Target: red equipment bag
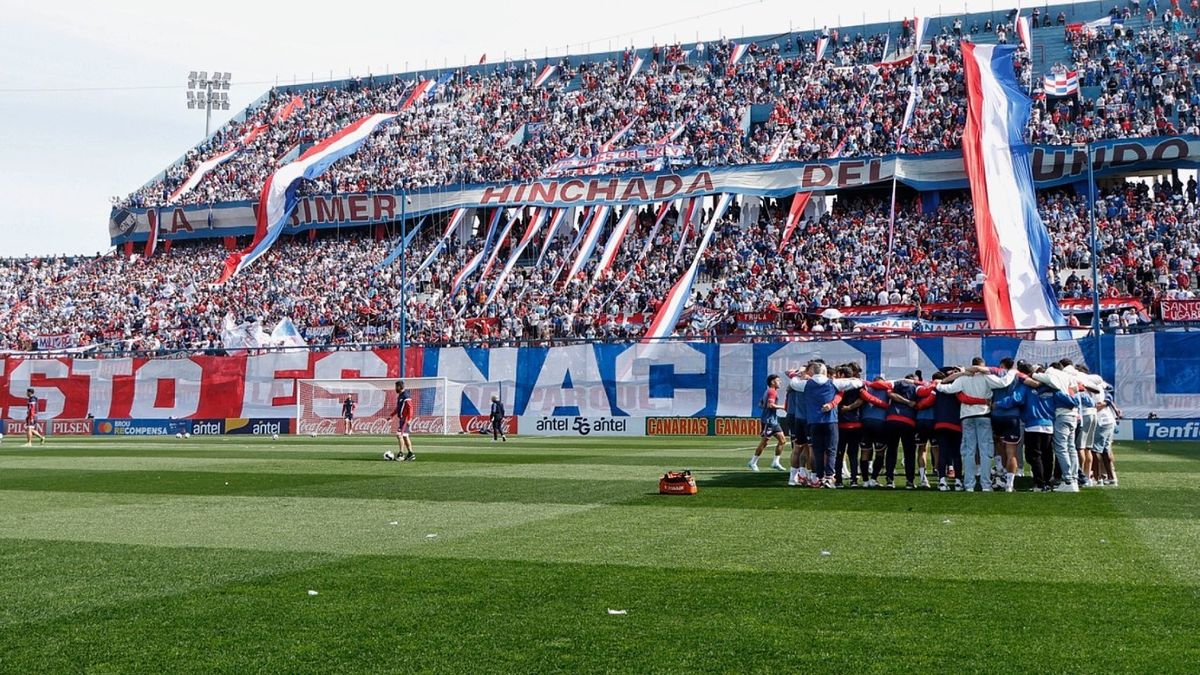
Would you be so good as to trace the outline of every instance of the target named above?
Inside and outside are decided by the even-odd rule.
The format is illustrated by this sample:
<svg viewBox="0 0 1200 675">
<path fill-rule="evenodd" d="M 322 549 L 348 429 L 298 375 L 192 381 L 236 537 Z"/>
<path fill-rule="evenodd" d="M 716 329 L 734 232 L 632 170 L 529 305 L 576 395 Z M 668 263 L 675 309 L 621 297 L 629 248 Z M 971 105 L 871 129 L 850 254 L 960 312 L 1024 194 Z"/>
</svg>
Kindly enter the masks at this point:
<svg viewBox="0 0 1200 675">
<path fill-rule="evenodd" d="M 696 494 L 698 490 L 696 482 L 689 470 L 679 472 L 670 471 L 664 474 L 659 483 L 659 488 L 660 494 L 681 495 L 689 495 Z"/>
</svg>

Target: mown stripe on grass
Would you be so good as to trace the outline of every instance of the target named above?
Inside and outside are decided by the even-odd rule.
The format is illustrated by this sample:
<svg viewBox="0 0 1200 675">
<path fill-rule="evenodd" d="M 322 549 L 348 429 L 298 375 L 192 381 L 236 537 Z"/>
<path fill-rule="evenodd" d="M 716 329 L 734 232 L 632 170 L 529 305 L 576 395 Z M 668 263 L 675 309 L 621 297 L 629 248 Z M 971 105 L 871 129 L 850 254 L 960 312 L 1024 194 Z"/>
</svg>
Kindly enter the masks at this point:
<svg viewBox="0 0 1200 675">
<path fill-rule="evenodd" d="M 241 549 L 173 548 L 13 539 L 2 539 L 0 547 L 0 598 L 0 635 L 19 623 L 45 623 L 67 616 L 106 607 L 119 612 L 130 603 L 168 596 L 175 596 L 207 588 L 329 564 L 342 556 L 323 553 L 283 553 Z"/>
<path fill-rule="evenodd" d="M 535 464 L 543 463 L 584 464 L 598 463 L 611 465 L 652 466 L 727 468 L 739 465 L 737 459 L 727 455 L 717 455 L 706 457 L 687 455 L 656 457 L 587 451 L 564 451 L 561 447 L 556 451 L 537 452 L 475 452 L 452 448 L 444 448 L 428 451 L 418 448 L 417 455 L 425 463 Z M 181 450 L 167 448 L 155 449 L 92 451 L 88 448 L 11 452 L 0 454 L 0 468 L 13 458 L 35 458 L 58 457 L 67 459 L 81 457 L 122 458 L 205 458 L 209 459 L 285 461 L 298 460 L 324 460 L 340 462 L 372 462 L 381 460 L 383 450 L 395 450 L 394 446 L 384 445 L 378 447 L 320 451 L 306 450 L 264 451 L 248 448 L 213 449 L 209 448 Z"/>
<path fill-rule="evenodd" d="M 1049 570 L 1086 568 L 1089 574 L 1114 581 L 1200 584 L 1200 569 L 1188 579 L 1159 563 L 1165 552 L 1148 547 L 1129 521 L 1086 517 L 977 515 L 916 513 L 817 512 L 579 505 L 405 501 L 284 497 L 175 497 L 147 504 L 90 507 L 71 512 L 4 514 L 4 499 L 21 497 L 20 491 L 0 494 L 0 535 L 17 538 L 355 554 L 409 554 L 433 556 L 731 570 L 767 572 L 788 569 L 898 577 L 991 578 L 1021 581 L 1042 578 Z M 1162 528 L 1175 521 L 1159 521 Z"/>
<path fill-rule="evenodd" d="M 113 505 L 103 507 L 89 497 L 86 508 L 10 513 L 4 505 L 38 493 L 0 491 L 0 538 L 128 544 L 356 554 L 394 554 L 433 545 L 458 537 L 482 534 L 488 530 L 511 527 L 594 508 L 590 505 L 450 502 L 292 497 L 199 497 L 195 496 L 159 497 L 144 503 L 128 503 L 126 495 L 112 495 Z M 71 504 L 77 493 L 40 493 L 42 499 L 52 495 L 65 504 Z"/>
<path fill-rule="evenodd" d="M 978 578 L 1031 581 L 1074 571 L 1114 582 L 1200 585 L 1200 568 L 1189 578 L 1172 575 L 1162 559 L 1163 552 L 1148 547 L 1133 524 L 1125 520 L 1045 515 L 1027 517 L 990 514 L 874 513 L 828 511 L 813 513 L 780 510 L 657 508 L 608 506 L 489 534 L 487 546 L 479 546 L 468 537 L 423 550 L 422 554 L 578 563 L 602 562 L 615 565 L 702 568 L 756 572 L 797 572 L 852 573 L 872 576 L 937 578 L 959 580 Z M 1175 520 L 1158 520 L 1158 527 L 1171 527 Z"/>
<path fill-rule="evenodd" d="M 1134 480 L 1119 489 L 1089 489 L 1078 495 L 1016 493 L 969 494 L 928 491 L 846 489 L 832 492 L 786 487 L 781 473 L 699 473 L 701 493 L 687 498 L 657 495 L 658 471 L 603 470 L 595 465 L 580 473 L 559 465 L 500 465 L 487 470 L 468 465 L 401 464 L 377 462 L 358 473 L 307 472 L 276 473 L 288 465 L 272 466 L 273 472 L 248 471 L 246 465 L 210 466 L 203 470 L 156 470 L 6 469 L 0 482 L 0 490 L 215 496 L 286 496 L 397 500 L 583 504 L 622 503 L 657 508 L 666 505 L 690 509 L 731 508 L 763 510 L 893 512 L 941 514 L 984 514 L 1033 517 L 1060 514 L 1064 508 L 1090 518 L 1126 518 L 1132 507 L 1117 509 L 1113 502 L 1140 504 L 1135 513 L 1146 518 L 1192 518 L 1200 513 L 1196 489 L 1138 489 Z"/>
<path fill-rule="evenodd" d="M 912 578 L 903 582 L 853 573 L 797 573 L 794 568 L 756 577 L 718 571 L 408 558 L 355 557 L 319 567 L 200 588 L 180 595 L 139 599 L 128 604 L 30 624 L 1 638 L 0 669 L 17 672 L 80 671 L 223 672 L 757 672 L 1028 672 L 1033 671 L 1190 672 L 1200 656 L 1194 633 L 1194 599 L 1171 588 L 1100 582 L 1096 577 L 1047 574 L 1036 581 L 1012 583 L 982 577 L 964 581 Z M 611 607 L 628 613 L 610 616 Z"/>
<path fill-rule="evenodd" d="M 588 504 L 630 499 L 644 494 L 650 486 L 656 486 L 656 478 L 643 481 L 619 480 L 572 480 L 548 478 L 493 478 L 489 476 L 420 475 L 411 464 L 382 466 L 381 475 L 291 474 L 202 471 L 119 471 L 13 470 L 5 472 L 0 491 L 39 491 L 224 496 L 278 496 L 346 498 L 386 500 L 421 500 L 451 502 L 482 502 Z"/>
<path fill-rule="evenodd" d="M 365 454 L 358 457 L 359 461 L 288 458 L 277 457 L 265 459 L 259 457 L 240 459 L 187 456 L 117 457 L 16 457 L 0 458 L 0 477 L 8 470 L 127 471 L 185 471 L 262 473 L 363 475 L 375 477 L 400 474 L 481 476 L 486 477 L 547 478 L 574 480 L 594 479 L 655 481 L 666 470 L 677 468 L 677 463 L 650 460 L 634 465 L 617 465 L 599 462 L 595 463 L 568 463 L 544 462 L 530 463 L 425 461 L 422 455 L 416 463 L 404 465 L 402 470 L 378 456 Z"/>
</svg>

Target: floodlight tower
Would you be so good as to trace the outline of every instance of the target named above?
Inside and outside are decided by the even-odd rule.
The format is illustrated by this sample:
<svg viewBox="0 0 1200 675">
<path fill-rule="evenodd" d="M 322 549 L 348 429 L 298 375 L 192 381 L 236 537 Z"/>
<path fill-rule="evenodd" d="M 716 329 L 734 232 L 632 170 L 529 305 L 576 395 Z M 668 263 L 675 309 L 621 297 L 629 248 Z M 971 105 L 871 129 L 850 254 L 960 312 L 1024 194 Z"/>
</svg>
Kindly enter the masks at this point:
<svg viewBox="0 0 1200 675">
<path fill-rule="evenodd" d="M 206 111 L 205 138 L 210 134 L 211 113 L 212 109 L 229 110 L 230 106 L 228 95 L 231 79 L 231 73 L 227 72 L 213 71 L 210 78 L 207 71 L 190 71 L 188 77 L 187 108 Z"/>
</svg>

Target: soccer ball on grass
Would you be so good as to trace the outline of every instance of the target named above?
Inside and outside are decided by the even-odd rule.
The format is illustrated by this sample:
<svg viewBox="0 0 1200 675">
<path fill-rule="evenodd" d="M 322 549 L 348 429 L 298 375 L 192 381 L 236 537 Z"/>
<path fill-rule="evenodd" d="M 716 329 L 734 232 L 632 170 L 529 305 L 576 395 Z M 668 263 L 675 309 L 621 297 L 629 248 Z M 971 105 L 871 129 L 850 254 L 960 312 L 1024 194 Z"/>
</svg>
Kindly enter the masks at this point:
<svg viewBox="0 0 1200 675">
<path fill-rule="evenodd" d="M 385 451 L 383 454 L 383 458 L 387 461 L 392 461 L 396 459 L 396 457 L 394 453 L 390 451 Z"/>
</svg>

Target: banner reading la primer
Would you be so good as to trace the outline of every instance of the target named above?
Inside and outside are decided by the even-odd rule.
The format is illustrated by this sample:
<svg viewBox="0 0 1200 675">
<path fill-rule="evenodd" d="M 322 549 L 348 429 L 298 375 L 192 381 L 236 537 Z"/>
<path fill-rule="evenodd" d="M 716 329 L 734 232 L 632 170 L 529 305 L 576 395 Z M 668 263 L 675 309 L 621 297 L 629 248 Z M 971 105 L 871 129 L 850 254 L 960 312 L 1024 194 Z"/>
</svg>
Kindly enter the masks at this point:
<svg viewBox="0 0 1200 675">
<path fill-rule="evenodd" d="M 547 178 L 525 183 L 435 187 L 411 191 L 403 212 L 408 219 L 458 208 L 529 206 L 570 207 L 603 204 L 641 204 L 724 193 L 786 198 L 796 193 L 860 187 L 888 183 L 893 179 L 921 191 L 967 188 L 967 180 L 960 151 L 949 151 L 919 155 L 834 158 L 808 162 L 783 162 L 717 167 L 694 167 L 673 171 L 595 176 Z M 318 195 L 301 198 L 285 227 L 286 232 L 394 222 L 402 213 L 400 192 L 378 192 L 367 194 Z M 1093 144 L 1095 174 L 1099 176 L 1157 168 L 1200 168 L 1200 136 L 1176 136 L 1102 141 Z M 217 204 L 163 208 L 159 235 L 165 239 L 188 239 L 255 234 L 254 201 L 240 201 Z M 1086 176 L 1086 151 L 1068 146 L 1037 146 L 1032 153 L 1032 170 L 1036 188 L 1042 189 L 1077 182 Z M 146 209 L 118 208 L 110 214 L 109 235 L 113 244 L 146 240 L 150 228 Z"/>
</svg>

